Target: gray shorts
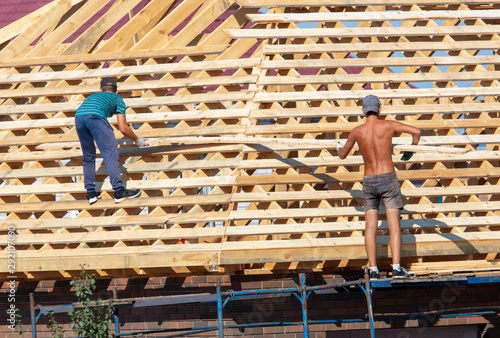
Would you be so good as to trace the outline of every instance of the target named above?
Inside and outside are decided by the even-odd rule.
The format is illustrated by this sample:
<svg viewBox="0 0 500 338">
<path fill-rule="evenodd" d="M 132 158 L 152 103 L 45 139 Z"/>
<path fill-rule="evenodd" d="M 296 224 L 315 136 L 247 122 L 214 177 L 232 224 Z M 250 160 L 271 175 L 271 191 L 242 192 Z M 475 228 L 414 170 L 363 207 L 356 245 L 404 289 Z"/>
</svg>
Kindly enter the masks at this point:
<svg viewBox="0 0 500 338">
<path fill-rule="evenodd" d="M 380 201 L 382 201 L 386 209 L 403 209 L 402 197 L 399 180 L 395 172 L 381 174 L 364 176 L 363 181 L 363 189 L 362 194 L 364 205 L 364 210 L 379 209 Z"/>
</svg>

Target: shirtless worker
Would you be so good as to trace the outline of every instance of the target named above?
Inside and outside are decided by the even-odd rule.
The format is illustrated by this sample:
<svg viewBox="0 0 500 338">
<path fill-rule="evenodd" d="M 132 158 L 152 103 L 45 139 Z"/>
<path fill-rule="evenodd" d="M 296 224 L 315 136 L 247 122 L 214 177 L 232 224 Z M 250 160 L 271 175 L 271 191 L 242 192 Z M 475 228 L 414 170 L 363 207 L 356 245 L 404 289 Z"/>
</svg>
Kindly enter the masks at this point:
<svg viewBox="0 0 500 338">
<path fill-rule="evenodd" d="M 392 138 L 394 134 L 406 133 L 412 135 L 412 144 L 415 145 L 419 143 L 421 133 L 419 129 L 396 121 L 379 120 L 381 106 L 379 98 L 373 95 L 368 95 L 363 100 L 363 112 L 366 117 L 366 122 L 351 131 L 344 146 L 337 144 L 338 156 L 344 160 L 356 142 L 364 162 L 363 193 L 362 191 L 365 215 L 365 246 L 370 267 L 370 279 L 376 279 L 380 277 L 376 259 L 376 232 L 378 224 L 378 216 L 380 200 L 384 203 L 389 231 L 393 266 L 392 276 L 398 278 L 408 277 L 407 273 L 400 265 L 402 242 L 400 224 L 400 213 L 403 208 L 401 190 L 392 159 Z M 407 161 L 414 153 L 406 151 L 401 159 Z"/>
</svg>

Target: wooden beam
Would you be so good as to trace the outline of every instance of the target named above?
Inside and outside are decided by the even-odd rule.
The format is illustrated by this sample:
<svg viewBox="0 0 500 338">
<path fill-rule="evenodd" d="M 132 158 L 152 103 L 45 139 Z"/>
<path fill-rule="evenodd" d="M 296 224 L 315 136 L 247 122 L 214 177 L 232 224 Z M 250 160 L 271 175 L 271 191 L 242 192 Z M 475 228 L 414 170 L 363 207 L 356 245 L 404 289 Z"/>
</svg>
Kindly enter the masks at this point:
<svg viewBox="0 0 500 338">
<path fill-rule="evenodd" d="M 373 12 L 338 12 L 296 13 L 284 13 L 248 14 L 247 16 L 253 23 L 293 23 L 318 22 L 371 21 L 392 21 L 415 20 L 444 20 L 491 19 L 500 19 L 500 10 L 492 9 L 486 10 L 450 10 L 444 11 L 440 10 L 432 11 L 395 11 Z"/>
<path fill-rule="evenodd" d="M 317 44 L 301 44 L 273 45 L 267 44 L 263 46 L 263 51 L 264 55 L 286 54 L 298 54 L 337 53 L 382 52 L 391 52 L 398 51 L 402 52 L 423 51 L 451 51 L 474 50 L 495 50 L 500 48 L 500 40 L 479 40 L 472 43 L 467 40 L 463 41 L 455 41 L 451 42 L 447 41 L 437 42 L 430 41 L 422 42 L 407 42 L 403 41 L 399 42 L 388 42 L 360 43 L 355 42 L 351 43 Z"/>
<path fill-rule="evenodd" d="M 422 6 L 431 5 L 454 5 L 452 4 L 460 5 L 464 2 L 460 0 L 452 0 L 448 1 L 440 0 L 420 0 L 416 1 L 406 0 L 399 1 L 387 0 L 369 0 L 365 1 L 359 0 L 311 0 L 306 3 L 302 0 L 239 0 L 237 1 L 241 6 L 250 7 L 266 8 L 279 7 L 304 7 L 305 5 L 310 6 L 337 6 L 341 7 L 362 6 L 409 6 L 418 5 Z M 489 1 L 483 0 L 468 0 L 467 4 L 496 4 L 498 0 Z"/>
<path fill-rule="evenodd" d="M 357 38 L 368 37 L 373 38 L 394 37 L 407 36 L 405 37 L 426 36 L 464 36 L 489 35 L 499 30 L 498 25 L 477 25 L 475 26 L 433 26 L 411 27 L 398 27 L 397 29 L 386 27 L 352 28 L 299 28 L 277 29 L 252 29 L 242 30 L 228 29 L 224 31 L 233 39 L 283 39 L 287 38 L 291 39 L 302 38 Z"/>
<path fill-rule="evenodd" d="M 119 92 L 121 93 L 133 91 L 162 90 L 177 88 L 187 88 L 217 86 L 243 86 L 257 81 L 257 76 L 253 75 L 245 76 L 223 76 L 216 78 L 190 78 L 167 80 L 168 81 L 160 80 L 125 82 L 119 85 Z M 0 90 L 0 98 L 14 98 L 62 96 L 90 95 L 99 91 L 99 85 L 78 85 L 76 86 L 67 86 L 18 89 L 14 89 Z"/>
<path fill-rule="evenodd" d="M 256 93 L 254 101 L 261 103 L 294 101 L 307 101 L 330 100 L 358 100 L 363 98 L 368 94 L 376 95 L 381 99 L 405 99 L 410 98 L 414 99 L 423 98 L 467 97 L 486 96 L 496 96 L 500 95 L 500 87 L 471 87 L 466 90 L 463 88 L 443 88 L 421 89 L 400 89 L 372 90 L 368 91 L 364 90 L 344 90 L 340 91 L 296 92 L 262 93 Z"/>
<path fill-rule="evenodd" d="M 170 105 L 175 106 L 180 105 L 230 101 L 247 101 L 253 99 L 255 93 L 248 91 L 233 91 L 235 92 L 217 93 L 205 93 L 188 95 L 176 96 L 145 97 L 143 98 L 128 98 L 124 99 L 126 106 L 131 109 L 152 107 L 166 105 Z M 31 104 L 19 105 L 0 105 L 0 115 L 25 114 L 39 114 L 46 113 L 69 112 L 76 111 L 82 102 L 78 102 L 67 102 L 39 104 L 35 105 Z"/>
<path fill-rule="evenodd" d="M 469 65 L 496 64 L 500 64 L 500 56 L 448 56 L 444 57 L 400 57 L 378 58 L 359 58 L 327 59 L 285 60 L 266 60 L 261 63 L 261 67 L 265 69 L 306 69 L 311 68 L 315 69 L 326 68 L 349 68 L 372 67 L 405 67 L 410 66 L 429 67 L 434 66 L 457 65 L 464 66 Z M 335 76 L 335 74 L 328 74 L 328 76 Z M 378 74 L 368 74 L 373 76 Z M 357 75 L 355 74 L 347 74 L 350 75 Z"/>
<path fill-rule="evenodd" d="M 52 1 L 40 8 L 28 14 L 22 18 L 9 24 L 1 29 L 0 30 L 0 43 L 7 41 L 18 35 L 24 31 L 30 28 L 30 24 L 39 17 L 54 10 L 54 8 L 60 5 L 60 1 Z M 75 6 L 85 0 L 71 0 L 71 6 Z"/>
<path fill-rule="evenodd" d="M 473 81 L 494 81 L 499 78 L 500 72 L 491 71 L 489 72 L 456 72 L 422 73 L 396 73 L 372 74 L 347 74 L 309 75 L 287 76 L 268 76 L 259 78 L 257 85 L 266 86 L 302 86 L 310 84 L 338 85 L 376 83 L 383 83 L 393 85 L 399 83 L 438 82 Z M 389 67 L 391 66 L 379 65 L 379 67 Z M 318 69 L 319 73 L 323 71 Z"/>
<path fill-rule="evenodd" d="M 202 45 L 200 46 L 191 46 L 172 48 L 145 50 L 137 50 L 121 51 L 120 53 L 112 52 L 103 52 L 88 54 L 69 55 L 47 56 L 43 56 L 28 58 L 5 59 L 0 61 L 0 68 L 9 68 L 30 67 L 46 65 L 52 66 L 85 63 L 98 63 L 114 61 L 124 61 L 142 59 L 146 59 L 165 58 L 181 56 L 191 56 L 217 54 L 223 52 L 229 45 Z"/>
<path fill-rule="evenodd" d="M 0 74 L 0 84 L 8 84 L 24 82 L 39 82 L 62 81 L 89 79 L 96 79 L 104 77 L 118 77 L 136 75 L 146 75 L 178 72 L 180 73 L 185 72 L 204 71 L 230 69 L 248 68 L 252 68 L 260 63 L 260 59 L 252 59 L 224 60 L 205 61 L 189 63 L 174 63 L 120 67 L 91 69 L 87 70 L 78 70 L 54 72 L 25 73 L 13 74 Z"/>
<path fill-rule="evenodd" d="M 390 115 L 398 116 L 429 115 L 456 114 L 493 113 L 500 111 L 500 104 L 492 102 L 493 103 L 478 103 L 422 104 L 398 105 L 382 105 L 381 116 Z M 362 106 L 354 106 L 340 107 L 338 106 L 334 108 L 328 107 L 309 107 L 308 109 L 296 108 L 279 108 L 261 109 L 251 110 L 250 117 L 255 119 L 288 118 L 317 117 L 329 117 L 364 116 L 361 110 Z"/>
</svg>

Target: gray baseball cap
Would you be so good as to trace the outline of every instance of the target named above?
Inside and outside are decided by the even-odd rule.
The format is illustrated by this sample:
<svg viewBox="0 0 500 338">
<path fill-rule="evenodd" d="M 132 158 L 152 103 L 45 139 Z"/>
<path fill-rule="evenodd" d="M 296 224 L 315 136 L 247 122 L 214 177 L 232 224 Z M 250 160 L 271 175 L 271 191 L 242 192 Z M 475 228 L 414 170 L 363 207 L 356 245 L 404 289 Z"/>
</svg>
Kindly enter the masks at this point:
<svg viewBox="0 0 500 338">
<path fill-rule="evenodd" d="M 100 83 L 100 87 L 109 86 L 113 86 L 115 88 L 117 87 L 117 83 L 115 79 L 114 78 L 106 77 L 107 78 L 103 78 Z"/>
<path fill-rule="evenodd" d="M 380 101 L 378 97 L 374 95 L 369 95 L 363 98 L 363 108 L 365 113 L 372 112 L 378 113 L 380 105 Z"/>
</svg>

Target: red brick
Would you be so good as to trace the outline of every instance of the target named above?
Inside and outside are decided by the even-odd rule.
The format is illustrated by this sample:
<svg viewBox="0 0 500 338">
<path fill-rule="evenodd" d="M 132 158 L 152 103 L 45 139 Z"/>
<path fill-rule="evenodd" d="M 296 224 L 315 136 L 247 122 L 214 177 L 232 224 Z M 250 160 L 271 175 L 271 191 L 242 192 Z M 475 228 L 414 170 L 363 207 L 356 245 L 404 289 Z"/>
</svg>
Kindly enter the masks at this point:
<svg viewBox="0 0 500 338">
<path fill-rule="evenodd" d="M 302 332 L 303 332 L 303 326 L 301 325 L 290 325 L 285 327 L 285 333 Z"/>
</svg>

